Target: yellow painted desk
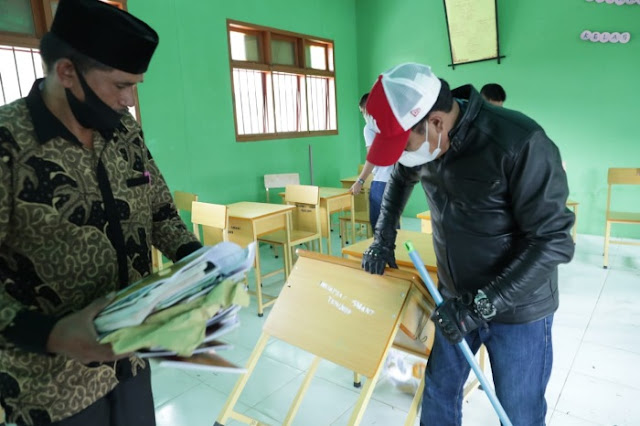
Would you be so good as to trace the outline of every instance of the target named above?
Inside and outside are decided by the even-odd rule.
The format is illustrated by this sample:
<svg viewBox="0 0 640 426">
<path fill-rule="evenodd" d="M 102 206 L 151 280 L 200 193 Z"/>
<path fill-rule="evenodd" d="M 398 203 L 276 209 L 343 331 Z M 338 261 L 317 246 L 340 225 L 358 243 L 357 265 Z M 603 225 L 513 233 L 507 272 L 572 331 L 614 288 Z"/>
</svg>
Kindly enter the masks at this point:
<svg viewBox="0 0 640 426">
<path fill-rule="evenodd" d="M 254 202 L 238 202 L 227 206 L 229 222 L 228 229 L 228 236 L 229 240 L 245 247 L 252 242 L 256 242 L 255 272 L 256 280 L 256 293 L 258 301 L 258 315 L 262 317 L 264 308 L 275 302 L 275 297 L 264 295 L 272 300 L 266 303 L 263 303 L 261 272 L 260 269 L 260 258 L 257 240 L 259 236 L 282 229 L 288 232 L 287 225 L 287 214 L 296 207 L 288 205 L 273 204 Z"/>
<path fill-rule="evenodd" d="M 417 218 L 421 219 L 421 232 L 431 234 L 432 232 L 432 227 L 431 222 L 430 211 L 427 211 L 417 214 Z"/>
<path fill-rule="evenodd" d="M 427 270 L 434 283 L 437 283 L 437 262 L 433 244 L 432 235 L 426 233 L 399 229 L 396 240 L 395 257 L 399 269 L 408 271 L 418 274 L 412 262 L 404 245 L 405 241 L 411 241 L 422 259 Z M 363 252 L 373 243 L 373 237 L 359 242 L 351 246 L 344 247 L 343 252 L 348 258 L 355 259 L 362 259 Z M 483 345 L 479 351 L 480 365 L 483 372 L 485 368 L 486 350 Z M 479 382 L 477 379 L 468 384 L 464 390 L 465 397 L 478 386 Z M 429 320 L 429 327 L 433 329 L 433 324 Z M 402 343 L 395 346 L 403 347 Z M 401 339 L 403 334 L 398 334 Z"/>
<path fill-rule="evenodd" d="M 359 177 L 359 175 L 349 176 L 351 177 L 342 178 L 341 180 L 342 186 L 345 188 L 351 188 L 352 185 L 356 182 Z M 365 181 L 365 183 L 363 186 L 364 189 L 369 189 L 373 178 L 373 174 L 370 174 Z"/>
<path fill-rule="evenodd" d="M 437 277 L 435 273 L 437 270 L 437 263 L 431 235 L 426 233 L 399 229 L 397 235 L 395 252 L 396 262 L 400 269 L 416 272 L 413 264 L 404 246 L 404 242 L 411 240 L 423 261 L 433 280 L 437 282 Z M 363 253 L 373 242 L 373 238 L 369 238 L 352 245 L 343 248 L 342 252 L 349 258 L 356 259 L 361 259 Z"/>
<path fill-rule="evenodd" d="M 573 211 L 575 216 L 575 220 L 574 225 L 572 229 L 572 236 L 574 243 L 576 242 L 577 216 L 577 212 L 579 203 L 576 201 L 568 199 L 566 203 L 567 207 L 572 208 Z"/>
<path fill-rule="evenodd" d="M 252 425 L 259 425 L 258 421 L 234 409 L 270 338 L 276 338 L 316 356 L 309 368 L 282 424 L 287 426 L 291 425 L 320 362 L 324 359 L 351 370 L 368 378 L 362 389 L 347 424 L 352 426 L 360 423 L 377 381 L 381 373 L 390 348 L 395 345 L 395 337 L 404 334 L 400 331 L 407 316 L 408 308 L 413 305 L 422 307 L 422 317 L 428 319 L 434 307 L 433 300 L 419 277 L 406 271 L 390 270 L 384 275 L 373 276 L 361 270 L 359 262 L 310 252 L 298 251 L 299 258 L 266 321 L 262 333 L 246 365 L 247 373 L 240 376 L 215 424 L 221 426 L 231 419 Z M 405 422 L 405 426 L 414 424 L 425 380 L 415 394 Z M 421 355 L 425 356 L 424 342 L 419 341 L 422 345 Z"/>
<path fill-rule="evenodd" d="M 334 213 L 348 210 L 351 212 L 352 224 L 352 237 L 355 241 L 355 220 L 353 196 L 349 190 L 344 188 L 319 187 L 320 199 L 320 208 L 322 235 L 327 241 L 327 253 L 331 256 L 330 216 Z M 284 191 L 278 194 L 284 199 Z"/>
<path fill-rule="evenodd" d="M 418 274 L 404 246 L 404 242 L 411 240 L 421 257 L 434 283 L 437 282 L 437 264 L 431 235 L 420 232 L 410 231 L 400 229 L 396 239 L 396 244 L 395 255 L 397 264 L 399 269 Z M 429 320 L 427 325 L 419 323 L 429 318 L 423 319 L 420 313 L 424 310 L 416 309 L 416 306 L 411 303 L 409 305 L 407 318 L 413 318 L 404 322 L 401 327 L 405 334 L 413 339 L 406 339 L 402 332 L 397 335 L 396 347 L 416 353 L 415 341 L 411 340 L 430 338 L 428 347 L 431 347 L 433 335 L 433 323 Z M 343 254 L 349 259 L 361 260 L 364 251 L 374 242 L 372 237 L 342 249 Z M 422 356 L 429 355 L 422 350 L 416 352 L 422 352 Z"/>
</svg>

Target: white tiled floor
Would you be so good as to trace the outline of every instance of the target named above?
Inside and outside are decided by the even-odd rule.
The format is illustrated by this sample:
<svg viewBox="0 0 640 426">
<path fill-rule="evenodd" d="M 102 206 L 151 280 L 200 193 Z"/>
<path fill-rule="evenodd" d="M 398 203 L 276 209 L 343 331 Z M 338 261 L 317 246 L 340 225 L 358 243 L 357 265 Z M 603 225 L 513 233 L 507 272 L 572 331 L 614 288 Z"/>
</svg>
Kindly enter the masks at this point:
<svg viewBox="0 0 640 426">
<path fill-rule="evenodd" d="M 609 270 L 602 269 L 602 238 L 579 235 L 574 260 L 560 269 L 561 304 L 554 321 L 554 366 L 547 392 L 548 411 L 547 422 L 553 426 L 640 425 L 640 311 L 640 247 L 611 246 Z M 204 373 L 156 367 L 152 368 L 153 387 L 159 426 L 209 426 L 213 425 L 237 379 L 237 375 Z M 235 409 L 270 425 L 280 425 L 312 359 L 311 355 L 285 343 L 271 339 Z M 323 360 L 302 403 L 294 424 L 308 426 L 345 425 L 360 392 L 352 386 L 352 372 Z M 402 425 L 412 397 L 395 388 L 388 378 L 383 376 L 378 384 L 362 421 L 362 425 Z M 264 318 L 257 318 L 255 303 L 241 311 L 242 326 L 228 335 L 226 340 L 234 344 L 234 349 L 222 354 L 232 361 L 243 364 L 247 361 L 269 313 L 267 308 Z M 465 401 L 463 407 L 463 425 L 498 425 L 498 419 L 483 391 L 475 391 Z M 277 268 L 282 260 L 274 259 L 267 247 L 263 247 L 262 259 L 270 268 Z M 266 292 L 277 293 L 282 284 L 275 276 L 264 288 Z M 419 224 L 416 219 L 403 218 L 403 228 L 418 230 Z M 339 254 L 338 236 L 334 235 L 334 254 Z M 238 425 L 236 421 L 228 421 L 226 425 Z"/>
</svg>

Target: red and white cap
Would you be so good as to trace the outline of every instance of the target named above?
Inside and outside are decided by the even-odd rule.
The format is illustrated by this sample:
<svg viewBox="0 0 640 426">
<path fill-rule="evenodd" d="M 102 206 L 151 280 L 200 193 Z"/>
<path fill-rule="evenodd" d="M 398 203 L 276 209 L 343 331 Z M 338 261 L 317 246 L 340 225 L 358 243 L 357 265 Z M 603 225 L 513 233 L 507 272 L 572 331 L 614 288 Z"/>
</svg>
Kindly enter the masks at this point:
<svg viewBox="0 0 640 426">
<path fill-rule="evenodd" d="M 367 159 L 370 163 L 379 166 L 388 166 L 394 164 L 400 157 L 406 146 L 411 128 L 429 112 L 437 100 L 441 86 L 441 82 L 431 71 L 430 66 L 414 63 L 405 63 L 397 66 L 381 74 L 371 90 L 366 105 L 366 110 L 369 117 L 368 124 L 376 133 L 373 143 L 368 152 Z"/>
</svg>

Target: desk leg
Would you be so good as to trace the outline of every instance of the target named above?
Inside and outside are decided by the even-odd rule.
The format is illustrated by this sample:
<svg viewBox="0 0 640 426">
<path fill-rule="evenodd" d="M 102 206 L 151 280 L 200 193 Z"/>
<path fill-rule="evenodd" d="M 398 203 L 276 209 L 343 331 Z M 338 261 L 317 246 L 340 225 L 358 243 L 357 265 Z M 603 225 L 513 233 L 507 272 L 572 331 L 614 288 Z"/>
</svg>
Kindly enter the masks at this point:
<svg viewBox="0 0 640 426">
<path fill-rule="evenodd" d="M 313 361 L 303 381 L 295 398 L 283 423 L 283 426 L 287 426 L 291 425 L 296 414 L 299 408 L 303 398 L 307 390 L 321 360 L 321 357 L 316 356 Z"/>
<path fill-rule="evenodd" d="M 331 222 L 330 224 L 331 216 L 331 203 L 328 199 L 326 203 L 326 207 L 327 217 L 326 216 L 327 224 L 327 253 L 328 255 L 332 255 L 331 246 Z"/>
<path fill-rule="evenodd" d="M 351 221 L 352 239 L 354 245 L 356 242 L 356 237 L 355 216 L 355 201 L 354 196 L 352 193 L 350 200 L 351 198 L 351 210 L 350 208 L 351 216 Z"/>
<path fill-rule="evenodd" d="M 425 385 L 426 375 L 426 370 L 422 375 L 420 382 L 415 394 L 407 415 L 406 420 L 404 426 L 413 426 L 418 413 L 418 409 L 422 400 Z"/>
<path fill-rule="evenodd" d="M 259 243 L 255 237 L 257 235 L 256 231 L 255 224 L 252 224 L 253 228 L 254 242 L 256 243 L 255 266 L 255 274 L 256 290 L 258 309 L 258 316 L 261 317 L 263 316 L 263 311 L 262 288 L 262 281 L 260 263 Z M 285 263 L 286 261 L 286 255 L 285 257 Z"/>
<path fill-rule="evenodd" d="M 360 388 L 361 386 L 361 379 L 360 374 L 359 374 L 356 372 L 354 372 L 354 381 L 353 386 L 356 388 Z"/>
<path fill-rule="evenodd" d="M 287 212 L 285 216 L 285 233 L 287 241 L 287 245 L 283 245 L 283 250 L 285 258 L 284 260 L 285 264 L 285 282 L 287 281 L 288 277 L 291 272 L 293 260 L 294 251 L 292 247 L 290 242 L 291 216 L 291 212 Z"/>
<path fill-rule="evenodd" d="M 223 426 L 226 421 L 234 414 L 233 410 L 237 402 L 240 395 L 254 370 L 257 363 L 268 342 L 269 336 L 263 332 L 258 341 L 246 365 L 247 372 L 240 376 L 218 418 L 214 426 Z"/>
</svg>

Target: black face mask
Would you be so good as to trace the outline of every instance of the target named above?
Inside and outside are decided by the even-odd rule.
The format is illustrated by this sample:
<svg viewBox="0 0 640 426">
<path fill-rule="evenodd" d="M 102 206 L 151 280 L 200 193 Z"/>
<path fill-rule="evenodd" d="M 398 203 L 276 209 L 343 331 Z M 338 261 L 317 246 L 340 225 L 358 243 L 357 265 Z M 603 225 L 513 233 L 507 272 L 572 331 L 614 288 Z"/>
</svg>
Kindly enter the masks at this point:
<svg viewBox="0 0 640 426">
<path fill-rule="evenodd" d="M 83 89 L 85 96 L 84 102 L 75 97 L 69 89 L 65 89 L 66 96 L 71 110 L 76 119 L 83 127 L 100 131 L 113 131 L 118 125 L 123 115 L 105 104 L 89 86 L 80 72 L 76 71 L 76 73 Z"/>
</svg>

